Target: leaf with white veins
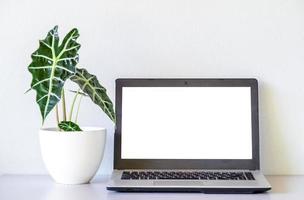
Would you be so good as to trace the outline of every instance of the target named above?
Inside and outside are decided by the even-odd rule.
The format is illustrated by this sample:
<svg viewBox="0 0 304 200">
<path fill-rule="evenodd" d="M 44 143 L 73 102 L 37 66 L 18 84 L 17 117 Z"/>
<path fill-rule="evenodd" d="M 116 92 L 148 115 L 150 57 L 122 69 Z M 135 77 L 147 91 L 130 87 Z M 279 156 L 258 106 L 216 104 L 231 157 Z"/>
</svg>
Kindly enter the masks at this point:
<svg viewBox="0 0 304 200">
<path fill-rule="evenodd" d="M 61 99 L 61 92 L 63 88 L 65 81 L 70 77 L 75 74 L 75 67 L 78 62 L 78 51 L 80 47 L 80 44 L 76 42 L 76 41 L 79 36 L 78 29 L 72 29 L 65 37 L 61 44 L 59 44 L 58 27 L 56 26 L 51 30 L 50 30 L 44 40 L 40 40 L 39 44 L 39 48 L 31 55 L 32 61 L 28 68 L 28 69 L 32 75 L 31 89 L 36 90 L 36 101 L 39 106 L 43 122 L 49 113 Z"/>
<path fill-rule="evenodd" d="M 106 90 L 99 82 L 96 76 L 89 73 L 86 69 L 82 69 L 76 68 L 76 74 L 70 78 L 73 82 L 77 83 L 83 92 L 89 96 L 93 102 L 99 106 L 111 120 L 115 123 L 116 119 L 112 101 L 111 101 L 106 92 Z"/>
<path fill-rule="evenodd" d="M 60 129 L 67 132 L 76 131 L 82 131 L 79 126 L 75 123 L 71 121 L 61 121 L 58 125 Z"/>
</svg>

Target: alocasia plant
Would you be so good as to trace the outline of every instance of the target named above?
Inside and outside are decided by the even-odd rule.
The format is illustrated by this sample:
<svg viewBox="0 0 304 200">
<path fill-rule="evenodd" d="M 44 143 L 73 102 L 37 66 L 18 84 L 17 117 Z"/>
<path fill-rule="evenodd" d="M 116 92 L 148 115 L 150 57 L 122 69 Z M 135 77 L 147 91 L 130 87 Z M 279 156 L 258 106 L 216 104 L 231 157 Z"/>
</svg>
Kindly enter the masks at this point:
<svg viewBox="0 0 304 200">
<path fill-rule="evenodd" d="M 39 106 L 43 122 L 51 111 L 56 107 L 56 113 L 58 125 L 59 128 L 64 131 L 81 131 L 80 127 L 76 124 L 78 116 L 79 105 L 74 123 L 72 120 L 72 116 L 75 102 L 78 96 L 89 96 L 95 104 L 99 106 L 115 124 L 115 115 L 112 103 L 106 92 L 106 90 L 98 81 L 95 75 L 90 74 L 86 69 L 81 69 L 77 68 L 79 58 L 78 51 L 81 45 L 76 41 L 79 36 L 78 30 L 74 28 L 66 35 L 61 43 L 59 42 L 58 27 L 56 26 L 51 30 L 50 30 L 44 40 L 40 40 L 38 49 L 31 55 L 32 61 L 28 67 L 28 69 L 32 75 L 31 89 L 36 90 L 36 101 Z M 64 84 L 69 79 L 78 84 L 79 88 L 74 98 L 70 112 L 69 118 L 67 121 L 64 88 Z M 63 121 L 59 122 L 58 107 L 59 101 L 62 101 Z"/>
</svg>

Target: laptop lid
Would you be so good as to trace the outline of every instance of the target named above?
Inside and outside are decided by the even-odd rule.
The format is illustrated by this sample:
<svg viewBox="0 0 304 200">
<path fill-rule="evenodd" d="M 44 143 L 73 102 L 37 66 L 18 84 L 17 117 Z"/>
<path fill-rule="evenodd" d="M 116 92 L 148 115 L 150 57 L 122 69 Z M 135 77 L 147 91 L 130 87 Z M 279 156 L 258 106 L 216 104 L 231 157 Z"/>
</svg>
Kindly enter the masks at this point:
<svg viewBox="0 0 304 200">
<path fill-rule="evenodd" d="M 116 79 L 116 117 L 117 121 L 114 139 L 114 169 L 249 169 L 254 170 L 259 169 L 259 133 L 258 110 L 258 83 L 256 79 Z"/>
</svg>

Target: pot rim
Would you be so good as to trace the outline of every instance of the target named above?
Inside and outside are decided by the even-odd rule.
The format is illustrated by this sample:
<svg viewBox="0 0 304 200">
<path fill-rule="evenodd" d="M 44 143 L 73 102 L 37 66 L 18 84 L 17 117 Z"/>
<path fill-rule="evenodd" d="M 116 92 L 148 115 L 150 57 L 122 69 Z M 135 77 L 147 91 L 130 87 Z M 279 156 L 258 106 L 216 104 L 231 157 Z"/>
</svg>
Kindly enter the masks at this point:
<svg viewBox="0 0 304 200">
<path fill-rule="evenodd" d="M 75 133 L 92 132 L 102 132 L 106 130 L 106 128 L 101 127 L 85 126 L 80 128 L 83 130 L 81 131 L 72 131 L 67 133 L 71 134 Z M 54 133 L 64 133 L 64 131 L 59 131 L 58 127 L 44 127 L 40 128 L 40 131 Z"/>
</svg>

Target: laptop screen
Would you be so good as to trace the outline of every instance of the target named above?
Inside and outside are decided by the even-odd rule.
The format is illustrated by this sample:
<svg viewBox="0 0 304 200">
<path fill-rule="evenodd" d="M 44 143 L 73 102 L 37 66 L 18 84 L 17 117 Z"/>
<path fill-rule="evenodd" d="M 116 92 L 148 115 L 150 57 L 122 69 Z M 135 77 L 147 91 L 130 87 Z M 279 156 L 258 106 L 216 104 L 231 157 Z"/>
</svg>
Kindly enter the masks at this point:
<svg viewBox="0 0 304 200">
<path fill-rule="evenodd" d="M 121 130 L 122 134 L 121 139 L 121 158 L 124 159 L 252 159 L 252 130 L 251 107 L 251 87 L 240 87 L 122 87 Z"/>
</svg>

